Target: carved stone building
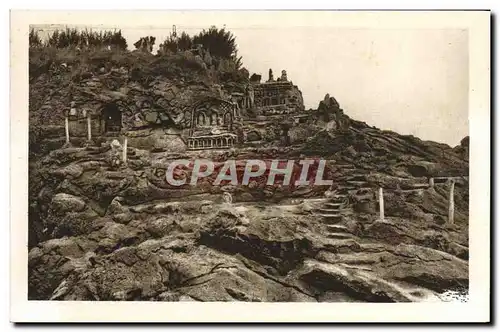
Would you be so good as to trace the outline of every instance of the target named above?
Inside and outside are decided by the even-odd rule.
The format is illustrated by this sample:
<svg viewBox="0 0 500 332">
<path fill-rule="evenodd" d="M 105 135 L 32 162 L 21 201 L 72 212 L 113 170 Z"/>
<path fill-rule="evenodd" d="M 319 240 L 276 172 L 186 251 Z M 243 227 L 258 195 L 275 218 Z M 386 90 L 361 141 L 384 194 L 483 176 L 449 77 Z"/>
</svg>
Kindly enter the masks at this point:
<svg viewBox="0 0 500 332">
<path fill-rule="evenodd" d="M 271 69 L 270 68 L 268 80 L 264 83 L 256 82 L 252 84 L 253 96 L 252 106 L 259 110 L 262 115 L 274 115 L 294 113 L 299 112 L 304 110 L 304 107 L 302 94 L 298 87 L 288 80 L 286 70 L 282 71 L 281 77 L 275 80 Z"/>
<path fill-rule="evenodd" d="M 217 98 L 206 98 L 194 104 L 191 110 L 191 117 L 189 129 L 189 136 L 187 140 L 187 147 L 192 150 L 197 149 L 206 149 L 229 148 L 233 146 L 237 141 L 237 136 L 233 133 L 234 129 L 235 120 L 239 119 L 240 115 L 237 103 Z"/>
</svg>

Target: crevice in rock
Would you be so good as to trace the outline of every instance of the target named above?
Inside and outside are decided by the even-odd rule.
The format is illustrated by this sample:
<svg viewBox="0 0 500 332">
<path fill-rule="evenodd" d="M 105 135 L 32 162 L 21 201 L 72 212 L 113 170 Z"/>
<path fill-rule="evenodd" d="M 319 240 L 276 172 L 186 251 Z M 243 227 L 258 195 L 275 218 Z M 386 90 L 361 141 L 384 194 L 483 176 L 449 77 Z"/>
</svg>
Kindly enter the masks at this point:
<svg viewBox="0 0 500 332">
<path fill-rule="evenodd" d="M 303 262 L 304 257 L 314 257 L 317 250 L 313 249 L 312 243 L 308 240 L 304 238 L 281 242 L 277 241 L 267 241 L 255 235 L 237 233 L 236 231 L 224 230 L 220 230 L 209 231 L 202 231 L 200 234 L 199 243 L 232 254 L 238 253 L 247 258 L 263 264 L 273 266 L 280 274 L 284 275 Z"/>
<path fill-rule="evenodd" d="M 288 288 L 292 288 L 301 293 L 316 300 L 317 300 L 316 296 L 313 295 L 306 292 L 300 288 L 294 285 L 289 284 L 280 280 L 260 271 L 256 270 L 250 265 L 243 261 L 242 262 L 247 268 L 251 270 L 255 273 L 266 279 L 268 279 L 281 285 Z"/>
<path fill-rule="evenodd" d="M 318 291 L 318 294 L 322 294 L 328 291 L 332 291 L 344 293 L 351 298 L 368 302 L 396 302 L 383 291 L 379 291 L 372 293 L 371 289 L 366 285 L 356 280 L 350 280 L 349 282 L 340 276 L 329 274 L 319 270 L 314 270 L 301 276 L 300 279 L 310 285 Z"/>
</svg>

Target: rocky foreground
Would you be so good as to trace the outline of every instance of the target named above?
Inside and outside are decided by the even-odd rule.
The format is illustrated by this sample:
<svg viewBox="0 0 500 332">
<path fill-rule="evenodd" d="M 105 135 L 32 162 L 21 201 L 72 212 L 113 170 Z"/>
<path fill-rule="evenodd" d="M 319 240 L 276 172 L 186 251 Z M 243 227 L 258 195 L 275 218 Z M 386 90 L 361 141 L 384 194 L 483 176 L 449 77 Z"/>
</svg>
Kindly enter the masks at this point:
<svg viewBox="0 0 500 332">
<path fill-rule="evenodd" d="M 218 187 L 203 185 L 183 190 L 166 185 L 163 169 L 168 158 L 193 157 L 188 154 L 176 156 L 130 148 L 128 165 L 113 169 L 107 160 L 111 145 L 67 147 L 55 150 L 32 165 L 30 177 L 30 203 L 29 299 L 74 300 L 236 301 L 300 301 L 395 302 L 441 300 L 441 294 L 450 290 L 466 291 L 468 287 L 468 183 L 457 183 L 455 198 L 455 224 L 446 224 L 448 210 L 448 184 L 424 185 L 433 166 L 440 168 L 435 172 L 450 173 L 452 169 L 442 166 L 447 162 L 457 168 L 458 155 L 450 150 L 442 152 L 443 163 L 428 157 L 426 164 L 418 157 L 399 156 L 391 162 L 377 164 L 378 168 L 355 165 L 365 156 L 355 141 L 338 153 L 330 151 L 329 170 L 331 178 L 342 178 L 346 162 L 356 169 L 358 189 L 350 190 L 348 207 L 335 229 L 342 229 L 345 236 L 330 236 L 331 225 L 318 213 L 325 204 L 324 188 L 311 187 L 287 189 L 257 185 L 242 187 Z M 385 220 L 379 220 L 375 193 L 379 186 L 385 187 Z M 217 157 L 243 159 L 263 155 L 262 151 L 249 149 L 239 153 L 233 151 Z M 432 149 L 423 143 L 412 145 L 421 152 L 431 156 Z M 233 192 L 234 202 L 229 204 L 222 201 L 223 191 Z M 343 146 L 340 142 L 320 146 Z M 398 137 L 394 144 L 405 144 Z M 384 153 L 392 153 L 397 153 L 391 148 Z M 370 145 L 378 140 L 369 138 Z M 365 133 L 375 131 L 365 127 Z"/>
</svg>

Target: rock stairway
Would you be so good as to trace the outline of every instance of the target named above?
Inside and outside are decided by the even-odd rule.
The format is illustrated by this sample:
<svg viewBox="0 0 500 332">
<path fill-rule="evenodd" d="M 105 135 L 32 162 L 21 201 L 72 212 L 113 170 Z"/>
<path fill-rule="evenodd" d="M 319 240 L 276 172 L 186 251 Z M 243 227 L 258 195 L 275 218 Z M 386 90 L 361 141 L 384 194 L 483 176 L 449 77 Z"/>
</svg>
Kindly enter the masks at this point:
<svg viewBox="0 0 500 332">
<path fill-rule="evenodd" d="M 335 194 L 330 197 L 328 201 L 322 203 L 314 212 L 317 216 L 321 218 L 322 223 L 326 226 L 327 237 L 338 240 L 351 239 L 355 237 L 346 226 L 342 225 L 344 218 L 350 211 L 348 207 L 348 195 L 353 193 L 360 189 L 371 188 L 367 178 L 371 170 L 360 168 L 351 163 L 340 163 L 334 165 L 340 175 L 337 179 L 333 180 L 339 184 L 335 188 Z"/>
<path fill-rule="evenodd" d="M 327 236 L 328 238 L 335 239 L 350 239 L 354 237 L 351 234 L 347 233 L 328 233 Z"/>
<path fill-rule="evenodd" d="M 337 188 L 338 191 L 344 194 L 348 194 L 350 192 L 357 190 L 357 187 L 355 185 L 349 184 L 339 184 Z"/>
<path fill-rule="evenodd" d="M 329 232 L 335 232 L 346 233 L 350 233 L 347 227 L 343 225 L 333 224 L 331 225 L 327 225 L 327 227 L 326 227 Z"/>
<path fill-rule="evenodd" d="M 367 177 L 370 171 L 364 169 L 358 168 L 352 164 L 336 164 L 335 166 L 341 175 L 334 180 L 339 184 L 336 188 L 340 193 L 346 195 L 354 192 L 359 189 L 368 188 L 370 187 Z"/>
<path fill-rule="evenodd" d="M 348 213 L 347 204 L 347 195 L 338 193 L 331 197 L 328 201 L 323 203 L 321 206 L 314 210 L 315 215 L 321 218 L 322 223 L 326 225 L 327 234 L 325 235 L 329 238 L 336 239 L 349 239 L 354 237 L 349 231 L 347 227 L 341 224 L 343 220 L 343 216 Z"/>
</svg>

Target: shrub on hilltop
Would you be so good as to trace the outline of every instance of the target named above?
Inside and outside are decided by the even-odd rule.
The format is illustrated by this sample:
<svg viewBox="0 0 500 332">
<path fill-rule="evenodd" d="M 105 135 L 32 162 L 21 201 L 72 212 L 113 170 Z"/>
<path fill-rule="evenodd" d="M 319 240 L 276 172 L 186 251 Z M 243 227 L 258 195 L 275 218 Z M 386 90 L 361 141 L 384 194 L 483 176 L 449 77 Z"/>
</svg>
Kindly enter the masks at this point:
<svg viewBox="0 0 500 332">
<path fill-rule="evenodd" d="M 115 48 L 123 50 L 127 49 L 127 43 L 120 30 L 116 31 L 100 31 L 98 32 L 86 29 L 84 30 L 79 30 L 75 28 L 67 28 L 63 30 L 55 30 L 48 38 L 43 45 L 58 48 L 77 47 L 82 48 L 86 47 L 95 48 Z M 37 46 L 37 36 L 39 40 L 38 34 L 33 30 L 30 34 L 30 45 Z M 33 45 L 31 42 L 33 39 Z"/>
<path fill-rule="evenodd" d="M 182 32 L 178 38 L 175 33 L 171 33 L 167 39 L 161 44 L 160 44 L 158 52 L 160 54 L 164 54 L 169 52 L 174 53 L 181 51 L 185 51 L 189 50 L 193 48 L 193 42 L 191 37 L 186 32 Z"/>
</svg>

